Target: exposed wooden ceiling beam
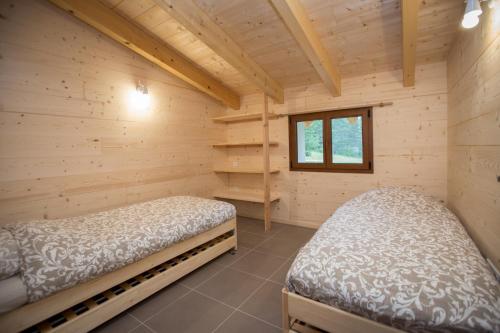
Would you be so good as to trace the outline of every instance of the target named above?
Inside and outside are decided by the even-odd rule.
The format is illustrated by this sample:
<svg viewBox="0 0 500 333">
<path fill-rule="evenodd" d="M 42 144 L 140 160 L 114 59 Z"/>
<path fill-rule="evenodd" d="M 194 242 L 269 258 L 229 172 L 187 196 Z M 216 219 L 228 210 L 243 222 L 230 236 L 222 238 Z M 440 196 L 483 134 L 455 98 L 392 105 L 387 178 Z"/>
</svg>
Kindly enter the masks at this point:
<svg viewBox="0 0 500 333">
<path fill-rule="evenodd" d="M 403 86 L 407 87 L 415 85 L 416 50 L 417 40 L 417 21 L 419 5 L 420 1 L 412 0 L 401 0 L 402 36 L 402 52 L 403 74 Z"/>
<path fill-rule="evenodd" d="M 341 78 L 336 67 L 331 60 L 312 24 L 305 10 L 298 0 L 268 0 L 272 5 L 295 39 L 321 78 L 327 88 L 333 96 L 340 96 L 341 90 Z"/>
<path fill-rule="evenodd" d="M 235 109 L 239 109 L 240 105 L 240 100 L 239 96 L 214 78 L 199 68 L 189 60 L 182 56 L 178 52 L 157 40 L 131 23 L 127 20 L 104 5 L 97 0 L 48 0 L 72 14 L 88 24 L 154 63 L 181 79 L 214 98 Z"/>
<path fill-rule="evenodd" d="M 273 79 L 235 42 L 201 9 L 191 0 L 155 0 L 156 3 L 188 30 L 196 36 L 222 58 L 235 68 L 264 92 L 278 103 L 283 103 L 284 99 L 283 89 L 278 82 Z"/>
</svg>

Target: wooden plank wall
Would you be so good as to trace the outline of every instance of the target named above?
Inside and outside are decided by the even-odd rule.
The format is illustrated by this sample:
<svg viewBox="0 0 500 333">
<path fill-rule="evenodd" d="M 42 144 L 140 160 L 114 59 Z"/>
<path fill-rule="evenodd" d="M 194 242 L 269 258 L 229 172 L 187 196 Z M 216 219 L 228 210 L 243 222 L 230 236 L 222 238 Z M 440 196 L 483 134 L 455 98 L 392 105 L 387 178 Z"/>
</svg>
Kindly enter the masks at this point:
<svg viewBox="0 0 500 333">
<path fill-rule="evenodd" d="M 212 173 L 214 162 L 220 153 L 209 146 L 225 139 L 224 125 L 214 124 L 209 118 L 224 114 L 224 107 L 113 41 L 44 0 L 9 0 L 0 3 L 0 222 L 10 222 L 21 219 L 38 218 L 54 218 L 85 213 L 169 195 L 182 194 L 210 196 L 214 188 L 222 186 L 225 179 Z M 139 79 L 145 82 L 152 97 L 152 107 L 149 115 L 141 116 L 133 113 L 127 96 Z"/>
<path fill-rule="evenodd" d="M 500 268 L 500 181 L 496 179 L 500 174 L 500 7 L 494 11 L 483 5 L 483 14 L 480 18 L 480 24 L 472 30 L 461 30 L 449 53 L 448 62 L 448 153 L 449 157 L 448 170 L 448 200 L 450 208 L 458 215 L 482 251 Z"/>
<path fill-rule="evenodd" d="M 299 87 L 285 90 L 285 105 L 270 104 L 270 111 L 280 113 L 314 110 L 392 101 L 395 105 L 374 109 L 374 174 L 358 174 L 289 172 L 288 133 L 287 116 L 270 122 L 270 141 L 279 141 L 279 147 L 271 147 L 271 166 L 281 169 L 280 174 L 271 176 L 272 191 L 281 193 L 281 202 L 272 205 L 272 221 L 317 227 L 329 217 L 339 205 L 358 194 L 375 187 L 391 185 L 400 185 L 412 187 L 446 201 L 447 121 L 447 91 L 446 64 L 442 62 L 416 67 L 417 84 L 413 87 L 403 88 L 401 71 L 384 72 L 343 80 L 343 92 L 341 97 L 332 97 L 322 84 Z M 228 126 L 228 141 L 259 140 L 261 133 L 260 124 L 242 123 Z M 255 148 L 232 149 L 228 154 L 229 162 L 249 165 L 261 163 L 259 150 Z M 262 186 L 259 176 L 248 176 L 230 175 L 229 186 L 242 187 Z M 262 110 L 262 99 L 260 95 L 247 95 L 242 100 L 242 112 L 258 112 Z M 238 203 L 239 215 L 262 218 L 262 205 Z"/>
</svg>

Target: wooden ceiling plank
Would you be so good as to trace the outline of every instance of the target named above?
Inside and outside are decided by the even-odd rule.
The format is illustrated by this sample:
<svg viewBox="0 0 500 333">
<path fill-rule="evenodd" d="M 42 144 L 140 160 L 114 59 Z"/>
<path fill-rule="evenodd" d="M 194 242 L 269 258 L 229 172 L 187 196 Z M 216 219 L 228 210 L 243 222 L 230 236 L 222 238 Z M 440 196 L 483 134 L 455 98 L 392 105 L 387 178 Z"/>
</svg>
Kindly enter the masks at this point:
<svg viewBox="0 0 500 333">
<path fill-rule="evenodd" d="M 283 89 L 280 84 L 268 75 L 256 62 L 251 59 L 249 55 L 220 28 L 218 24 L 211 19 L 206 13 L 191 0 L 155 0 L 156 3 L 188 30 L 198 38 L 222 58 L 235 68 L 264 92 L 278 103 L 284 103 L 284 94 Z"/>
<path fill-rule="evenodd" d="M 336 66 L 334 65 L 313 26 L 305 10 L 298 0 L 268 0 L 272 5 L 302 49 L 327 88 L 333 96 L 340 96 L 341 92 L 341 78 Z"/>
<path fill-rule="evenodd" d="M 420 1 L 410 0 L 401 0 L 401 10 L 402 32 L 402 52 L 403 74 L 403 86 L 406 87 L 414 86 L 415 82 L 416 53 L 417 37 L 417 21 L 419 5 Z"/>
<path fill-rule="evenodd" d="M 239 109 L 240 105 L 240 99 L 238 95 L 214 78 L 203 71 L 190 61 L 171 48 L 157 40 L 97 0 L 49 0 L 54 4 L 70 13 L 86 23 L 152 62 L 205 93 L 227 105 L 235 109 Z"/>
</svg>

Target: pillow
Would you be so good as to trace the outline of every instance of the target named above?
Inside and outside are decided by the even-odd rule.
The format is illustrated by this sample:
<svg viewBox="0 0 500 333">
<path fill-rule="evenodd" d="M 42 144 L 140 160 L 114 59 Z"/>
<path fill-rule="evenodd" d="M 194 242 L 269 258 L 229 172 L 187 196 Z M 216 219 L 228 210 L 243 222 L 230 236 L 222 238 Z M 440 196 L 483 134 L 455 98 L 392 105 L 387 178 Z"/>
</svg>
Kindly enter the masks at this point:
<svg viewBox="0 0 500 333">
<path fill-rule="evenodd" d="M 18 273 L 20 269 L 21 259 L 19 255 L 18 245 L 12 234 L 7 230 L 0 227 L 0 280 L 8 278 Z"/>
</svg>

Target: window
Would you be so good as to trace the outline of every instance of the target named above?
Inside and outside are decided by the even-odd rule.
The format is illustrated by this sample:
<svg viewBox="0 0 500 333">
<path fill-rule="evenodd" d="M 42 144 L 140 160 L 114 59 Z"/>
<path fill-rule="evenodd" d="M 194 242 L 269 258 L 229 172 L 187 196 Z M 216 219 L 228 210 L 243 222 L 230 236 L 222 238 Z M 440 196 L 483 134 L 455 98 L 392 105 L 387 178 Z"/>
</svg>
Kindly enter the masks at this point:
<svg viewBox="0 0 500 333">
<path fill-rule="evenodd" d="M 291 170 L 302 171 L 313 171 L 373 173 L 372 123 L 371 108 L 358 108 L 352 109 L 293 115 L 289 116 L 290 156 Z"/>
</svg>

